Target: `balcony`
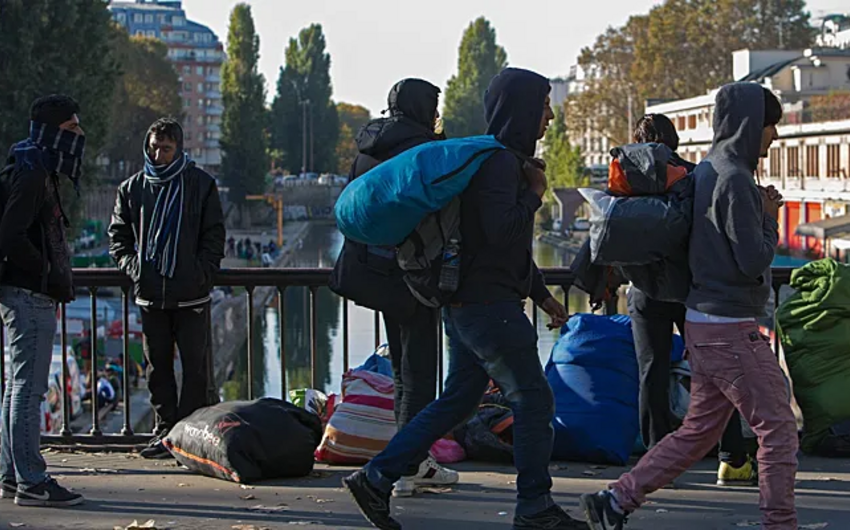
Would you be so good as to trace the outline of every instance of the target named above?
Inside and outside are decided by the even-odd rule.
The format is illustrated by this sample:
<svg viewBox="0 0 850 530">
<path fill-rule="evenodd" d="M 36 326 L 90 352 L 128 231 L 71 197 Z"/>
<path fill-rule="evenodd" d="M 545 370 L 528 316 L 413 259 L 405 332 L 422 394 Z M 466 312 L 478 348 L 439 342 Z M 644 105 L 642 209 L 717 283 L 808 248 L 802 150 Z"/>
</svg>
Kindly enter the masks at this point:
<svg viewBox="0 0 850 530">
<path fill-rule="evenodd" d="M 208 149 L 220 149 L 220 139 L 208 139 L 204 141 L 204 146 Z"/>
<path fill-rule="evenodd" d="M 218 100 L 222 99 L 222 95 L 220 91 L 216 90 L 206 91 L 206 98 L 214 100 Z"/>
<path fill-rule="evenodd" d="M 216 83 L 220 83 L 221 79 L 219 75 L 215 74 L 212 74 L 205 77 L 205 82 Z"/>
<path fill-rule="evenodd" d="M 211 116 L 221 116 L 223 113 L 223 107 L 215 105 L 217 106 L 210 106 L 204 107 L 204 114 Z"/>
</svg>

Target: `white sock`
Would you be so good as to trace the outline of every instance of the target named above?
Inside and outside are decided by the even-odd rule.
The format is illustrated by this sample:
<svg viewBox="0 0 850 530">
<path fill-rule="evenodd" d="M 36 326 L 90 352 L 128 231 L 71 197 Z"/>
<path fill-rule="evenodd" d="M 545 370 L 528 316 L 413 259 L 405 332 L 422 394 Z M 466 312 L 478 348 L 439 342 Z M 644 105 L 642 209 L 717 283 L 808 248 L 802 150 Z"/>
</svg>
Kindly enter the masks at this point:
<svg viewBox="0 0 850 530">
<path fill-rule="evenodd" d="M 612 508 L 617 514 L 622 515 L 625 513 L 623 509 L 620 505 L 613 490 L 608 490 L 610 497 L 610 504 Z"/>
</svg>

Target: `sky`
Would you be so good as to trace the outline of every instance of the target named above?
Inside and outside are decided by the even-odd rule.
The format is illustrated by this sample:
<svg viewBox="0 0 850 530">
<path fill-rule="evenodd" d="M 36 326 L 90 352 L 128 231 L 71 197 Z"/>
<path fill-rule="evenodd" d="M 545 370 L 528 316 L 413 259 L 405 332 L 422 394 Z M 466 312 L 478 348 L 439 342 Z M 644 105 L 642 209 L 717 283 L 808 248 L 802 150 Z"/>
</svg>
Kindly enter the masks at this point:
<svg viewBox="0 0 850 530">
<path fill-rule="evenodd" d="M 582 48 L 591 45 L 605 27 L 622 25 L 631 14 L 644 13 L 661 1 L 653 0 L 430 0 L 424 1 L 394 0 L 249 0 L 260 39 L 260 71 L 265 75 L 269 101 L 273 98 L 280 66 L 284 63 L 284 51 L 289 39 L 311 23 L 322 23 L 332 63 L 331 70 L 335 101 L 364 105 L 374 116 L 386 107 L 386 95 L 395 82 L 406 77 L 422 77 L 443 88 L 456 70 L 458 49 L 464 29 L 478 16 L 486 16 L 496 29 L 498 43 L 506 48 L 510 65 L 534 70 L 550 78 L 565 76 Z M 188 18 L 209 26 L 222 41 L 226 41 L 229 13 L 238 0 L 183 0 Z M 811 13 L 850 11 L 850 4 L 835 0 L 808 0 Z"/>
</svg>

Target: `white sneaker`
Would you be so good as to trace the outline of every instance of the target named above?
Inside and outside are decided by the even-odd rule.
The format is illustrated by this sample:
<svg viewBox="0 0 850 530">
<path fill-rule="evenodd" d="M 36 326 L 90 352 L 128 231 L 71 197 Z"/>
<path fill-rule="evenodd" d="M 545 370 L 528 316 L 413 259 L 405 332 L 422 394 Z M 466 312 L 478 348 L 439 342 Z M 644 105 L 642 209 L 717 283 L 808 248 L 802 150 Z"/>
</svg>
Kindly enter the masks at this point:
<svg viewBox="0 0 850 530">
<path fill-rule="evenodd" d="M 455 471 L 439 465 L 433 457 L 429 456 L 420 466 L 419 471 L 414 477 L 403 477 L 394 484 L 393 497 L 410 497 L 414 495 L 417 486 L 447 486 L 455 484 L 459 481 L 459 474 Z"/>
</svg>

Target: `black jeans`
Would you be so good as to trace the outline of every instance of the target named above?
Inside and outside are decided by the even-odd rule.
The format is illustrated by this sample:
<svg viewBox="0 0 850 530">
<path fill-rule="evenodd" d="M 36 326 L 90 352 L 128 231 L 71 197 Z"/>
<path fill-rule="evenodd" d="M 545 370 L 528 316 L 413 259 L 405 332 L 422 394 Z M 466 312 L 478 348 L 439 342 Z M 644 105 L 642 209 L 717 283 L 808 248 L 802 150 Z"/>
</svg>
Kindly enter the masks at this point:
<svg viewBox="0 0 850 530">
<path fill-rule="evenodd" d="M 144 347 L 147 363 L 147 379 L 153 408 L 156 414 L 156 434 L 164 434 L 178 422 L 197 410 L 214 403 L 211 372 L 211 344 L 210 303 L 195 307 L 172 310 L 141 308 L 142 331 L 144 336 Z M 175 342 L 180 354 L 182 369 L 182 381 L 179 396 L 174 367 L 175 357 Z"/>
<path fill-rule="evenodd" d="M 639 410 L 642 441 L 647 448 L 651 448 L 674 430 L 674 419 L 671 411 L 669 391 L 671 365 L 670 356 L 674 323 L 680 334 L 684 335 L 686 308 L 681 304 L 654 300 L 633 286 L 629 291 L 628 303 L 639 370 L 640 383 L 639 390 Z M 747 453 L 739 414 L 736 409 L 721 439 L 719 459 L 738 468 L 746 462 Z"/>
<path fill-rule="evenodd" d="M 438 350 L 438 310 L 418 304 L 412 319 L 402 322 L 384 313 L 384 321 L 387 335 L 394 375 L 394 411 L 399 431 L 436 398 Z M 405 476 L 415 475 L 418 471 L 418 462 L 409 467 Z"/>
</svg>

